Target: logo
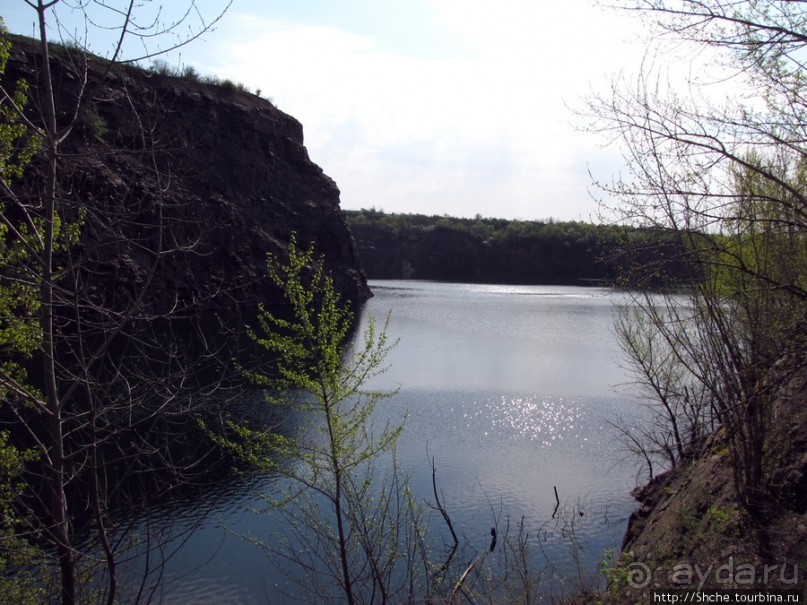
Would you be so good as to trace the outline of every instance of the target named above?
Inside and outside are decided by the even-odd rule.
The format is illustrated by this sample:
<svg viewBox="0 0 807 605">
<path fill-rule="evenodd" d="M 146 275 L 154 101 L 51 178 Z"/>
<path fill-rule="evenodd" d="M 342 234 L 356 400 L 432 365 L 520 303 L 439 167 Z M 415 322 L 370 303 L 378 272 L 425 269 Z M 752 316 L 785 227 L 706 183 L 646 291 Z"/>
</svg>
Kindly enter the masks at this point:
<svg viewBox="0 0 807 605">
<path fill-rule="evenodd" d="M 797 586 L 799 582 L 799 564 L 792 563 L 754 565 L 735 561 L 734 556 L 730 556 L 727 562 L 719 565 L 711 564 L 707 566 L 685 562 L 678 563 L 670 569 L 663 567 L 652 569 L 646 563 L 634 562 L 627 565 L 627 583 L 633 589 L 643 589 L 649 585 L 655 574 L 667 572 L 668 581 L 681 588 L 702 589 L 705 585 L 721 587 L 741 587 L 766 586 L 772 583 L 784 586 Z"/>
</svg>

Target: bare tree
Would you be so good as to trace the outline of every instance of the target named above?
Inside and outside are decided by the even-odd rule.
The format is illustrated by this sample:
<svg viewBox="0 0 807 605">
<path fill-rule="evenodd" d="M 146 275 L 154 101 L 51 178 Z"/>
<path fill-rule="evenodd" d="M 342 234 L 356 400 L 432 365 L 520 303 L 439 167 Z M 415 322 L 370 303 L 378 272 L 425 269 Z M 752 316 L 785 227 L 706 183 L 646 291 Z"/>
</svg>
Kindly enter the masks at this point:
<svg viewBox="0 0 807 605">
<path fill-rule="evenodd" d="M 175 20 L 165 22 L 160 14 L 150 14 L 133 0 L 114 3 L 87 0 L 76 2 L 22 0 L 36 16 L 38 35 L 38 62 L 35 81 L 31 83 L 31 112 L 17 105 L 9 83 L 0 87 L 0 98 L 39 143 L 39 157 L 19 186 L 2 179 L 2 223 L 25 253 L 17 256 L 14 274 L 5 272 L 3 286 L 16 285 L 35 297 L 38 316 L 38 388 L 31 387 L 2 372 L 3 388 L 13 394 L 14 434 L 37 450 L 40 458 L 28 481 L 36 489 L 39 474 L 44 488 L 33 491 L 42 496 L 30 518 L 34 530 L 56 554 L 61 603 L 70 604 L 90 597 L 78 577 L 86 572 L 94 576 L 95 598 L 110 604 L 124 598 L 118 583 L 118 553 L 127 543 L 113 526 L 108 512 L 113 501 L 126 499 L 140 481 L 166 491 L 199 470 L 200 454 L 182 430 L 193 426 L 193 413 L 203 394 L 196 379 L 199 364 L 216 351 L 192 352 L 187 344 L 171 335 L 170 324 L 158 322 L 193 313 L 194 305 L 175 292 L 173 302 L 159 306 L 151 300 L 157 268 L 179 254 L 193 253 L 195 239 L 171 227 L 171 209 L 163 194 L 171 183 L 170 168 L 159 163 L 149 117 L 133 113 L 141 142 L 139 152 L 147 155 L 153 167 L 149 195 L 137 192 L 120 173 L 120 190 L 93 202 L 85 190 L 70 181 L 65 147 L 92 128 L 97 94 L 121 63 L 134 62 L 176 49 L 210 30 L 230 4 L 206 22 L 194 0 L 188 0 Z M 122 241 L 141 257 L 137 268 L 119 280 L 108 280 L 122 259 L 109 264 Z M 88 52 L 92 38 L 110 35 L 111 47 L 98 77 L 90 77 Z M 53 32 L 68 44 L 60 48 L 72 73 L 55 73 Z M 67 32 L 63 18 L 67 10 L 83 16 L 84 32 Z M 131 599 L 146 598 L 149 592 L 140 590 Z"/>
<path fill-rule="evenodd" d="M 633 84 L 617 80 L 608 96 L 601 96 L 589 102 L 599 131 L 610 133 L 623 149 L 629 173 L 602 188 L 617 201 L 611 209 L 618 219 L 671 231 L 679 242 L 680 258 L 691 276 L 679 291 L 665 296 L 648 293 L 638 299 L 641 316 L 618 326 L 623 343 L 644 388 L 650 388 L 664 413 L 674 460 L 687 449 L 680 429 L 705 426 L 714 418 L 725 428 L 733 458 L 737 491 L 751 512 L 758 513 L 770 489 L 764 455 L 772 399 L 790 370 L 804 361 L 804 323 L 807 318 L 807 255 L 805 235 L 807 224 L 804 69 L 801 59 L 807 39 L 807 7 L 804 2 L 750 1 L 739 2 L 650 0 L 620 3 L 620 7 L 646 15 L 659 26 L 659 36 L 704 45 L 718 52 L 738 88 L 754 93 L 713 103 L 694 82 L 687 93 L 665 85 L 664 76 L 649 63 Z"/>
</svg>

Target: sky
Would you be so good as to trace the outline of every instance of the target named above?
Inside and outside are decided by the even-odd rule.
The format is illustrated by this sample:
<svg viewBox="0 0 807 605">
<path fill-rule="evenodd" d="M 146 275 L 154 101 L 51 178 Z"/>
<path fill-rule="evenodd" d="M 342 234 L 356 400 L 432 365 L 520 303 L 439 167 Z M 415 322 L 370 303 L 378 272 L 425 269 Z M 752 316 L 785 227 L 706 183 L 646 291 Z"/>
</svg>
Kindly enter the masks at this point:
<svg viewBox="0 0 807 605">
<path fill-rule="evenodd" d="M 201 73 L 241 82 L 302 122 L 309 156 L 339 185 L 343 209 L 373 208 L 394 212 L 536 220 L 547 219 L 597 221 L 599 192 L 592 181 L 608 181 L 623 168 L 619 151 L 598 135 L 581 130 L 587 121 L 580 116 L 586 95 L 605 92 L 616 75 L 637 71 L 648 47 L 647 31 L 636 16 L 596 6 L 594 0 L 338 0 L 235 0 L 211 32 L 164 59 L 173 65 L 190 65 Z M 35 14 L 22 0 L 4 0 L 0 13 L 11 32 L 33 35 Z M 65 32 L 83 32 L 84 27 L 64 0 L 58 14 Z M 211 19 L 226 3 L 222 0 L 198 0 L 200 13 Z M 92 32 L 89 37 L 95 53 L 106 54 L 109 41 Z M 170 10 L 186 2 L 171 0 L 161 18 L 170 18 Z"/>
</svg>

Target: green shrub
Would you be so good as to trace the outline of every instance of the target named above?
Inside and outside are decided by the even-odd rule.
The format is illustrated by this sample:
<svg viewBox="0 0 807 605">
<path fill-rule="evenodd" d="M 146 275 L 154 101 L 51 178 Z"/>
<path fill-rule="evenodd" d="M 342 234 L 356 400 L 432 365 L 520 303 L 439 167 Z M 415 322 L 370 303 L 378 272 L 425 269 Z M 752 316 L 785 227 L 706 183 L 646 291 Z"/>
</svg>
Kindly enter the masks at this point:
<svg viewBox="0 0 807 605">
<path fill-rule="evenodd" d="M 99 141 L 104 139 L 108 131 L 106 120 L 100 114 L 94 105 L 89 105 L 79 116 L 76 123 L 76 127 L 88 138 L 99 140 Z"/>
</svg>

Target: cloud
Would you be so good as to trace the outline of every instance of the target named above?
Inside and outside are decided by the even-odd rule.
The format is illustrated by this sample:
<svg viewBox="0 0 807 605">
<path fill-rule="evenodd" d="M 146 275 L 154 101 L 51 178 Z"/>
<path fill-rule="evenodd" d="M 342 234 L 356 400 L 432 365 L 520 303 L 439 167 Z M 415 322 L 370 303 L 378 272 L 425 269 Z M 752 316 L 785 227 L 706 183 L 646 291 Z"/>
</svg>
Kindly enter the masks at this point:
<svg viewBox="0 0 807 605">
<path fill-rule="evenodd" d="M 498 4 L 468 0 L 433 0 L 434 24 L 443 36 L 441 43 L 430 42 L 431 53 L 409 52 L 399 43 L 393 46 L 371 32 L 357 33 L 343 27 L 238 14 L 228 16 L 240 37 L 226 41 L 210 70 L 260 89 L 283 109 L 303 121 L 310 155 L 340 186 L 345 207 L 376 206 L 390 210 L 498 216 L 587 218 L 593 209 L 588 196 L 583 156 L 596 153 L 596 146 L 570 126 L 573 116 L 567 106 L 587 90 L 591 79 L 605 74 L 604 45 L 615 43 L 588 20 L 583 1 L 568 0 L 563 11 L 530 1 L 513 0 Z"/>
</svg>

